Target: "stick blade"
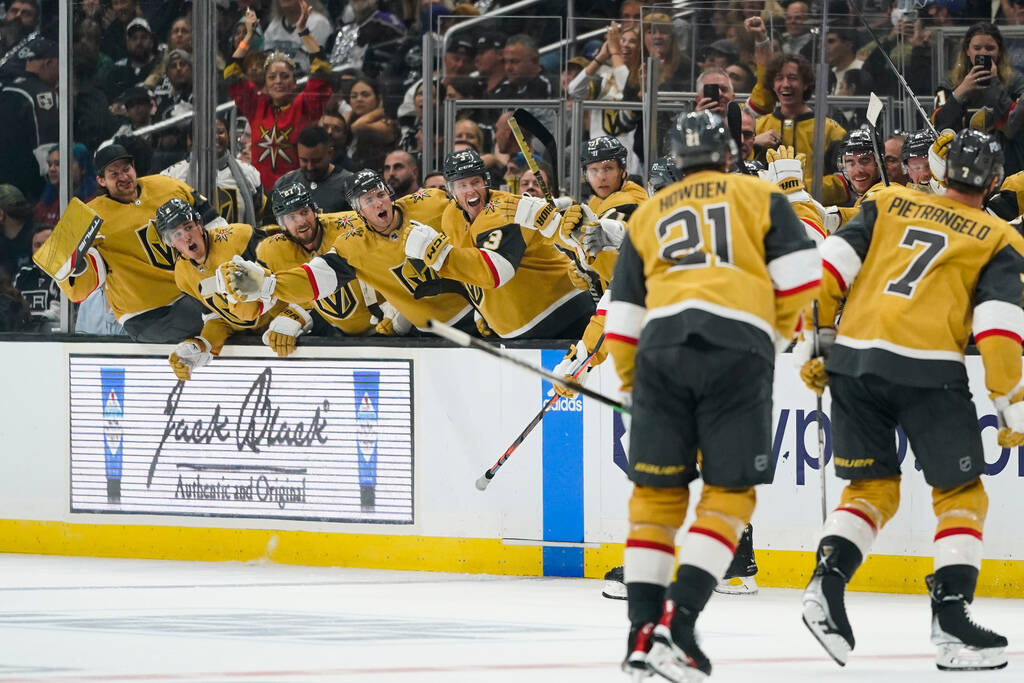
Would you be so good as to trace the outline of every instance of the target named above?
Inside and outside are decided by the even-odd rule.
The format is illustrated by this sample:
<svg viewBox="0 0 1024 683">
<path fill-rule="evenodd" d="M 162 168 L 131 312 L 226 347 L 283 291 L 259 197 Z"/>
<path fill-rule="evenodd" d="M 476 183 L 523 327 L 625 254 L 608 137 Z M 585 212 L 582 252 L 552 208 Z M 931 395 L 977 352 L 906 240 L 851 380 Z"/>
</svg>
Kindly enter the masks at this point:
<svg viewBox="0 0 1024 683">
<path fill-rule="evenodd" d="M 872 127 L 877 128 L 878 118 L 881 113 L 884 105 L 882 101 L 875 92 L 870 93 L 866 116 Z"/>
</svg>

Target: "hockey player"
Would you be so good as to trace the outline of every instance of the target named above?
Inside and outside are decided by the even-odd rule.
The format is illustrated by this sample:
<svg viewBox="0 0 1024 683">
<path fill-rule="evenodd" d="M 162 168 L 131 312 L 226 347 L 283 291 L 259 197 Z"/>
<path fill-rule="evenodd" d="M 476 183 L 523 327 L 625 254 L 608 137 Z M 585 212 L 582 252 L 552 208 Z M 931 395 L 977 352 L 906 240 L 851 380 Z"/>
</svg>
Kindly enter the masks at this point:
<svg viewBox="0 0 1024 683">
<path fill-rule="evenodd" d="M 356 277 L 386 299 L 376 331 L 381 334 L 405 334 L 411 324 L 425 331 L 429 319 L 434 318 L 467 331 L 475 330 L 471 307 L 461 295 L 447 292 L 418 299 L 413 296 L 419 284 L 440 281 L 435 271 L 422 263 L 407 260 L 402 236 L 421 220 L 440 224 L 441 214 L 448 205 L 448 199 L 442 190 L 424 189 L 392 202 L 390 189 L 376 171 L 364 170 L 356 174 L 348 188 L 348 200 L 358 211 L 318 215 L 317 220 L 326 232 L 337 235 L 330 250 L 298 267 L 277 271 L 269 278 L 263 278 L 262 269 L 254 264 L 234 264 L 233 270 L 247 270 L 252 274 L 235 284 L 235 273 L 222 275 L 225 290 L 241 300 L 255 296 L 261 289 L 283 300 L 302 305 L 326 297 Z"/>
<path fill-rule="evenodd" d="M 352 226 L 357 218 L 353 212 L 334 214 L 339 219 L 331 220 L 319 213 L 308 189 L 300 181 L 278 183 L 271 195 L 272 210 L 282 232 L 269 236 L 260 243 L 256 251 L 256 260 L 274 272 L 282 271 L 301 266 L 315 256 L 328 252 L 346 228 Z M 364 292 L 358 280 L 343 284 L 332 293 L 324 292 L 323 298 L 317 299 L 313 305 L 321 318 L 348 336 L 366 335 L 374 330 L 369 305 L 379 314 L 375 292 L 369 288 Z"/>
<path fill-rule="evenodd" d="M 569 277 L 570 261 L 548 240 L 560 230 L 570 231 L 582 221 L 582 209 L 574 204 L 561 213 L 543 200 L 490 189 L 486 167 L 474 150 L 462 150 L 448 156 L 443 166 L 449 193 L 454 197 L 443 214 L 440 231 L 423 224 L 413 224 L 406 235 L 405 250 L 409 258 L 422 261 L 442 278 L 464 283 L 475 306 L 490 329 L 502 338 L 575 338 L 581 335 L 595 309 L 590 293 L 576 289 Z"/>
<path fill-rule="evenodd" d="M 1024 444 L 1024 381 L 1021 376 L 1021 338 L 1024 334 L 1024 312 L 1021 308 L 1024 241 L 1007 223 L 982 211 L 982 200 L 1001 180 L 1004 153 L 995 138 L 975 130 L 963 130 L 949 144 L 945 196 L 927 196 L 899 185 L 883 189 L 862 204 L 860 213 L 822 245 L 824 273 L 819 303 L 821 321 L 834 321 L 841 301 L 846 298 L 839 329 L 823 326 L 816 337 L 820 355 L 802 364 L 801 377 L 817 393 L 831 385 L 835 474 L 849 481 L 835 510 L 827 517 L 817 551 L 817 563 L 803 597 L 803 621 L 835 661 L 843 666 L 856 642 L 844 608 L 844 589 L 868 554 L 877 534 L 899 508 L 901 470 L 893 435 L 897 424 L 904 429 L 930 488 L 936 519 L 934 573 L 926 577 L 932 608 L 931 642 L 939 647 L 936 662 L 939 669 L 988 669 L 1006 667 L 1005 638 L 972 623 L 966 607 L 972 602 L 982 557 L 982 531 L 989 503 L 980 476 L 986 470 L 976 413 L 962 356 L 972 331 L 985 367 L 985 382 L 1000 417 L 999 443 L 1005 447 Z M 808 358 L 812 341 L 807 340 L 793 353 Z"/>
<path fill-rule="evenodd" d="M 248 225 L 234 224 L 208 229 L 203 228 L 198 214 L 191 205 L 179 198 L 172 198 L 158 208 L 156 214 L 157 231 L 166 244 L 178 253 L 174 273 L 175 282 L 181 291 L 202 303 L 208 311 L 203 315 L 204 325 L 199 335 L 182 341 L 170 355 L 169 362 L 179 380 L 189 380 L 193 371 L 205 365 L 220 352 L 227 338 L 236 332 L 267 328 L 263 339 L 281 358 L 290 355 L 295 349 L 296 338 L 311 327 L 312 320 L 303 309 L 270 300 L 237 302 L 216 291 L 216 275 L 218 266 L 236 256 L 251 257 L 261 234 Z"/>
<path fill-rule="evenodd" d="M 657 191 L 670 184 L 676 182 L 675 165 L 673 161 L 666 155 L 655 160 L 650 167 L 648 177 L 648 192 L 652 197 Z"/>
<path fill-rule="evenodd" d="M 202 325 L 202 306 L 179 290 L 174 281 L 175 256 L 173 249 L 164 243 L 157 231 L 154 216 L 157 208 L 171 198 L 177 197 L 192 205 L 208 226 L 226 225 L 206 199 L 179 180 L 159 175 L 137 178 L 133 158 L 123 146 L 113 144 L 96 151 L 95 162 L 98 183 L 107 193 L 90 201 L 89 205 L 104 221 L 86 259 L 75 265 L 75 272 L 71 272 L 70 263 L 54 275 L 61 288 L 73 302 L 81 302 L 100 286 L 105 287 L 107 300 L 116 317 L 134 342 L 175 343 L 181 339 L 198 334 Z"/>
<path fill-rule="evenodd" d="M 820 257 L 784 195 L 775 186 L 752 176 L 725 173 L 736 148 L 719 115 L 704 110 L 680 117 L 669 134 L 681 181 L 662 190 L 633 214 L 616 265 L 605 337 L 622 383 L 623 400 L 632 404 L 632 431 L 646 437 L 629 441 L 629 472 L 634 488 L 629 507 L 630 531 L 626 542 L 625 567 L 630 627 L 624 670 L 640 678 L 651 669 L 671 681 L 697 680 L 711 673 L 711 664 L 696 642 L 694 623 L 730 563 L 738 540 L 755 509 L 754 485 L 772 482 L 771 409 L 773 366 L 778 342 L 788 343 L 803 305 L 815 295 L 821 274 Z M 684 521 L 689 499 L 688 484 L 698 476 L 705 480 L 696 518 L 683 539 L 674 583 L 675 534 Z M 697 475 L 697 449 L 704 455 Z"/>
<path fill-rule="evenodd" d="M 902 160 L 908 179 L 907 186 L 922 192 L 933 194 L 937 193 L 932 185 L 932 178 L 928 158 L 930 149 L 937 137 L 936 133 L 927 129 L 912 133 L 906 139 L 903 147 Z"/>
</svg>

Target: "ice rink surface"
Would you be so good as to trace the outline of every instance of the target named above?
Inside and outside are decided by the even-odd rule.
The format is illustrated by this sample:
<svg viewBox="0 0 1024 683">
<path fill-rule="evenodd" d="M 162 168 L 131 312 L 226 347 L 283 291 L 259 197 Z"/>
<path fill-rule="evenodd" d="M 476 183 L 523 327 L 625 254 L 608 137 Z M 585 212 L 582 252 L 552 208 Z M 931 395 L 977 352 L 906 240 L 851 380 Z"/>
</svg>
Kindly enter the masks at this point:
<svg viewBox="0 0 1024 683">
<path fill-rule="evenodd" d="M 0 681 L 364 681 L 368 683 L 527 683 L 629 681 L 618 669 L 626 634 L 625 603 L 600 597 L 601 581 L 577 579 L 523 578 L 254 564 L 178 562 L 0 555 Z M 972 613 L 979 623 L 1000 631 L 1009 638 L 1010 667 L 998 672 L 949 674 L 934 669 L 934 649 L 929 643 L 929 610 L 926 596 L 850 593 L 847 600 L 858 643 L 845 670 L 832 663 L 801 624 L 798 590 L 764 589 L 756 597 L 715 595 L 698 623 L 714 667 L 713 681 L 753 683 L 808 682 L 1024 681 L 1024 619 L 1020 600 L 977 599 Z"/>
</svg>

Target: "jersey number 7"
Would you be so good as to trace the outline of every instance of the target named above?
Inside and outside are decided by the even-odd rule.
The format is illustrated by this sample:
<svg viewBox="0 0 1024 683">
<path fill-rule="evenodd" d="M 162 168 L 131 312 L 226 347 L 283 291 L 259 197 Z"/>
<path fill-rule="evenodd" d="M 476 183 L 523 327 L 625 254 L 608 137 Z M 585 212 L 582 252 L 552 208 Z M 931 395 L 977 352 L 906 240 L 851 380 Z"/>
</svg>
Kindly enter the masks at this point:
<svg viewBox="0 0 1024 683">
<path fill-rule="evenodd" d="M 913 249 L 918 242 L 926 246 L 915 257 L 899 278 L 888 283 L 885 289 L 885 293 L 911 298 L 917 284 L 926 273 L 939 255 L 947 246 L 947 237 L 943 233 L 918 227 L 908 226 L 900 242 L 901 247 Z"/>
</svg>

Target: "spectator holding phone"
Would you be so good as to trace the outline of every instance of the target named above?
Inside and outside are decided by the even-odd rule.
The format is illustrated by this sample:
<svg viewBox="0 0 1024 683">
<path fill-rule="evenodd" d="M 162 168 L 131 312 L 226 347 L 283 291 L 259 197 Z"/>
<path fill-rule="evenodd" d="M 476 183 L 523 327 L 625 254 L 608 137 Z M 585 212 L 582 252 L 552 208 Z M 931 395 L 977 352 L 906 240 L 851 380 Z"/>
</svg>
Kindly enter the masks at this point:
<svg viewBox="0 0 1024 683">
<path fill-rule="evenodd" d="M 726 118 L 726 109 L 729 103 L 735 100 L 735 95 L 729 75 L 723 68 L 713 67 L 704 70 L 698 77 L 696 83 L 696 111 L 712 110 L 724 119 Z"/>
<path fill-rule="evenodd" d="M 936 107 L 931 119 L 938 130 L 949 128 L 955 130 L 971 127 L 997 134 L 1004 146 L 1006 156 L 1005 167 L 1007 176 L 1024 169 L 1024 146 L 1015 139 L 1021 126 L 1014 116 L 1007 117 L 1014 103 L 1024 92 L 1024 75 L 1013 69 L 1000 30 L 989 22 L 979 22 L 970 26 L 961 43 L 955 63 L 947 79 L 940 85 L 936 94 Z"/>
</svg>

